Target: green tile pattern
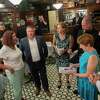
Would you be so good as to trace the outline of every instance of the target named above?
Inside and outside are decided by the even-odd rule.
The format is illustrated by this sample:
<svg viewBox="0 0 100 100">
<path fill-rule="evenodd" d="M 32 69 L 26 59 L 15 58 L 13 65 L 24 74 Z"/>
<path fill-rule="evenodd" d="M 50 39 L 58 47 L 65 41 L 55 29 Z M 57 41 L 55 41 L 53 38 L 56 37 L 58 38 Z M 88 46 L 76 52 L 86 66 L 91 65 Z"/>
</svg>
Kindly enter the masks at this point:
<svg viewBox="0 0 100 100">
<path fill-rule="evenodd" d="M 47 71 L 49 83 L 50 90 L 52 94 L 52 97 L 50 98 L 47 96 L 43 90 L 43 89 L 41 90 L 40 95 L 36 97 L 34 91 L 35 93 L 35 88 L 33 83 L 31 82 L 27 84 L 24 84 L 23 87 L 23 92 L 22 90 L 23 97 L 24 97 L 28 100 L 81 100 L 80 97 L 73 94 L 73 91 L 76 87 L 76 82 L 75 78 L 74 78 L 70 76 L 71 84 L 71 88 L 69 91 L 66 86 L 67 86 L 66 79 L 65 80 L 65 75 L 62 76 L 62 85 L 61 89 L 58 89 L 57 86 L 58 79 L 56 65 L 54 64 L 49 64 L 48 62 L 47 67 Z M 14 100 L 14 97 L 12 92 L 12 88 L 9 84 L 9 82 L 6 89 L 5 98 L 5 100 Z"/>
</svg>

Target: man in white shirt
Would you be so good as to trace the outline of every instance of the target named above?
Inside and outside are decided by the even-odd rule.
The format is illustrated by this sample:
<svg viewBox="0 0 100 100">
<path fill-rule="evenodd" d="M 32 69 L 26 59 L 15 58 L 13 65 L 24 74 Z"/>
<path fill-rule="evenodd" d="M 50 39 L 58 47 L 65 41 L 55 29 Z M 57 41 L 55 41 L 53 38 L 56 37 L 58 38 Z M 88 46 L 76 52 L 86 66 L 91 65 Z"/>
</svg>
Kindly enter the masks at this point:
<svg viewBox="0 0 100 100">
<path fill-rule="evenodd" d="M 39 95 L 41 88 L 41 83 L 44 90 L 47 94 L 49 96 L 51 96 L 51 94 L 49 90 L 48 80 L 47 77 L 45 63 L 46 58 L 48 54 L 48 51 L 46 43 L 43 41 L 43 37 L 39 36 L 36 36 L 35 33 L 35 26 L 27 26 L 26 30 L 27 36 L 28 37 L 26 37 L 22 39 L 21 39 L 20 43 L 20 47 L 23 53 L 23 59 L 28 63 L 30 70 L 31 73 L 34 79 L 34 81 L 36 88 L 36 95 Z"/>
</svg>

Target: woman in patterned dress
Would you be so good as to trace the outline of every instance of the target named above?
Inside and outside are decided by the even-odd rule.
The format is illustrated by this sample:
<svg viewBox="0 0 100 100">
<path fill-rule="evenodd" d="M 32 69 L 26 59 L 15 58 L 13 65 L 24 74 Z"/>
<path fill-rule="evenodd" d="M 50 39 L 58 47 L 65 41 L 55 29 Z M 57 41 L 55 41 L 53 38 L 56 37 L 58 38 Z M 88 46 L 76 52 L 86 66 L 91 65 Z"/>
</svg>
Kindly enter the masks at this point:
<svg viewBox="0 0 100 100">
<path fill-rule="evenodd" d="M 58 22 L 56 29 L 57 27 L 57 33 L 54 34 L 54 37 L 53 44 L 56 51 L 56 63 L 58 71 L 59 80 L 58 81 L 58 88 L 61 88 L 62 83 L 61 80 L 62 73 L 61 70 L 67 67 L 69 67 L 69 55 L 71 52 L 71 50 L 73 42 L 72 43 L 73 40 L 71 35 L 69 33 L 68 35 L 68 31 L 67 33 L 68 29 L 65 23 L 61 22 L 59 24 Z M 67 87 L 70 88 L 69 80 L 69 76 L 67 73 L 66 75 Z"/>
</svg>

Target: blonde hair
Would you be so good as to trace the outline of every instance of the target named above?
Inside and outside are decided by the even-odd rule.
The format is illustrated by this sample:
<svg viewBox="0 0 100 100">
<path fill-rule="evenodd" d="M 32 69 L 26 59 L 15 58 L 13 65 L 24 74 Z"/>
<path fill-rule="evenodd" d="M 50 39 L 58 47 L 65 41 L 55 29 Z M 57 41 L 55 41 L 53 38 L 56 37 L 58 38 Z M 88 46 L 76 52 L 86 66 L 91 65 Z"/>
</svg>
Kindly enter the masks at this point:
<svg viewBox="0 0 100 100">
<path fill-rule="evenodd" d="M 64 22 L 60 22 L 56 25 L 58 26 L 59 24 L 62 28 L 66 28 L 66 24 Z"/>
<path fill-rule="evenodd" d="M 94 39 L 92 35 L 90 34 L 84 33 L 84 34 L 78 37 L 77 42 L 78 44 L 82 44 L 86 46 L 89 44 L 91 45 L 89 46 L 93 46 L 94 44 Z"/>
<path fill-rule="evenodd" d="M 68 28 L 68 24 L 67 26 L 65 22 L 59 22 L 56 26 L 56 30 L 58 25 L 59 25 L 64 29 L 65 33 L 68 33 L 65 35 L 69 36 L 70 34 L 70 29 Z"/>
</svg>

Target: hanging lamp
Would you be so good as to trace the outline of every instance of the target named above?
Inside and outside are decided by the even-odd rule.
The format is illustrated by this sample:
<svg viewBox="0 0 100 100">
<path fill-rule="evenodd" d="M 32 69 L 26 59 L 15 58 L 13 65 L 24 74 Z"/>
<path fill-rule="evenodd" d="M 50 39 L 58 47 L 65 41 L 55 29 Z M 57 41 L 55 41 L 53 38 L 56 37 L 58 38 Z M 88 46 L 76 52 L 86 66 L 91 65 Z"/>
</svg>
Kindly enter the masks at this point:
<svg viewBox="0 0 100 100">
<path fill-rule="evenodd" d="M 23 0 L 8 0 L 14 5 L 19 5 L 22 1 Z"/>
</svg>

